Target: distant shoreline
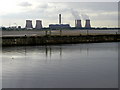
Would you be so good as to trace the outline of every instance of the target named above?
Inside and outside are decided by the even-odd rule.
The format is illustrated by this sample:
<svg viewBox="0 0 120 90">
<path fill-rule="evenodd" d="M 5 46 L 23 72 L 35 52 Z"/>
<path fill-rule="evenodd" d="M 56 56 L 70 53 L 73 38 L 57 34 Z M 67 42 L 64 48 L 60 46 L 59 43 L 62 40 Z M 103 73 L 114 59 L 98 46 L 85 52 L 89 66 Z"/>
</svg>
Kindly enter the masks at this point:
<svg viewBox="0 0 120 90">
<path fill-rule="evenodd" d="M 59 34 L 66 36 L 64 35 L 68 36 L 72 36 L 73 35 L 74 36 L 75 35 L 79 36 L 77 35 L 85 35 L 92 34 L 93 36 L 93 34 L 97 35 L 98 33 L 98 35 L 103 34 L 114 34 L 119 33 L 119 30 L 118 29 L 112 30 L 99 30 L 89 29 L 91 30 L 87 29 L 86 30 L 80 29 L 74 29 L 76 30 L 72 29 L 74 30 L 68 29 L 70 30 L 61 29 L 63 30 L 3 30 L 2 33 L 3 38 L 5 36 L 26 36 L 24 35 L 29 36 L 39 36 L 54 35 L 61 35 Z"/>
</svg>

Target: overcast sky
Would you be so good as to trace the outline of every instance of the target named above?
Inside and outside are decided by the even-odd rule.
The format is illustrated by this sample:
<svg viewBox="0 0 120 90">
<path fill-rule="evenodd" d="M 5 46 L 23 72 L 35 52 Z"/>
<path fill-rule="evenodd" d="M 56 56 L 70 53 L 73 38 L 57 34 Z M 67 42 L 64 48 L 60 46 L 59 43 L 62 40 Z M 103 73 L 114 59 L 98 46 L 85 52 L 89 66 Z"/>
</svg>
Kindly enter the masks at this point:
<svg viewBox="0 0 120 90">
<path fill-rule="evenodd" d="M 84 26 L 85 20 L 85 18 L 89 18 L 91 21 L 91 26 L 94 27 L 117 27 L 118 15 L 118 5 L 117 0 L 115 1 L 117 2 L 86 2 L 73 2 L 73 0 L 69 0 L 70 2 L 62 2 L 52 2 L 49 0 L 44 1 L 44 2 L 40 0 L 1 0 L 0 7 L 0 18 L 2 19 L 1 26 L 10 26 L 19 25 L 23 27 L 25 26 L 25 20 L 28 19 L 32 20 L 33 22 L 33 26 L 35 26 L 35 20 L 38 19 L 42 20 L 44 28 L 49 26 L 49 24 L 54 24 L 58 23 L 58 14 L 61 13 L 62 15 L 62 23 L 67 23 L 71 25 L 72 26 L 74 26 L 75 15 L 78 14 L 80 19 L 82 20 L 82 26 Z M 76 1 L 78 0 L 74 0 Z M 113 0 L 114 1 L 116 0 Z"/>
</svg>

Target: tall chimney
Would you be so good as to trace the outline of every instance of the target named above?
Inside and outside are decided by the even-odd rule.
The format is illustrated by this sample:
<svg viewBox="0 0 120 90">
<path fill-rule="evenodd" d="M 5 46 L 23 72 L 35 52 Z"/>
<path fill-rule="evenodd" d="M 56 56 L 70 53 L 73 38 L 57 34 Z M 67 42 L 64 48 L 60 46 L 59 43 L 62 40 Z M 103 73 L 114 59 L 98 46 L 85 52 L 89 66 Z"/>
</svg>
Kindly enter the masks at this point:
<svg viewBox="0 0 120 90">
<path fill-rule="evenodd" d="M 76 26 L 77 20 L 75 20 L 75 28 Z"/>
<path fill-rule="evenodd" d="M 32 24 L 32 20 L 26 20 L 26 24 L 25 28 L 28 29 L 32 29 L 33 28 Z"/>
<path fill-rule="evenodd" d="M 89 19 L 86 19 L 85 28 L 91 28 L 90 21 Z"/>
<path fill-rule="evenodd" d="M 40 20 L 36 20 L 36 24 L 35 29 L 42 29 L 42 21 Z"/>
<path fill-rule="evenodd" d="M 59 14 L 59 24 L 61 24 L 61 14 Z"/>
<path fill-rule="evenodd" d="M 75 20 L 75 27 L 80 28 L 82 28 L 81 21 L 82 20 Z"/>
</svg>

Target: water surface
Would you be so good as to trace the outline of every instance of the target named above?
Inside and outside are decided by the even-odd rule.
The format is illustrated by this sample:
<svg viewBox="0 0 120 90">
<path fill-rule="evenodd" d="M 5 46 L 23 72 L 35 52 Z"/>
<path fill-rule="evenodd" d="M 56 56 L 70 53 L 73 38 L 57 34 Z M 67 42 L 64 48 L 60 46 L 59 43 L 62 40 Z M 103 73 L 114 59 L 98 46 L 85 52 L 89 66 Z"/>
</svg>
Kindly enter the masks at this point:
<svg viewBox="0 0 120 90">
<path fill-rule="evenodd" d="M 118 86 L 118 43 L 92 43 L 88 44 L 70 44 L 62 45 L 42 46 L 33 46 L 7 47 L 3 47 L 3 76 L 3 88 L 117 88 Z"/>
</svg>

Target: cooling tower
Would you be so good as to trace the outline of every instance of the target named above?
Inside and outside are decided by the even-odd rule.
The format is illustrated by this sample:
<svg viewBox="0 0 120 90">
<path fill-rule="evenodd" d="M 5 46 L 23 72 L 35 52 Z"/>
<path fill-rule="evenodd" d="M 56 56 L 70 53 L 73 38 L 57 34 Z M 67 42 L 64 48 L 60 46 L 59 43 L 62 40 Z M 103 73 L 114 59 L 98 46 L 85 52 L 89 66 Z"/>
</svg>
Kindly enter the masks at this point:
<svg viewBox="0 0 120 90">
<path fill-rule="evenodd" d="M 42 29 L 42 21 L 40 20 L 36 20 L 36 24 L 35 29 Z"/>
<path fill-rule="evenodd" d="M 26 20 L 26 24 L 25 28 L 28 29 L 32 29 L 33 28 L 32 24 L 32 20 Z"/>
<path fill-rule="evenodd" d="M 59 14 L 59 24 L 61 24 L 61 14 Z"/>
<path fill-rule="evenodd" d="M 91 20 L 87 19 L 85 24 L 85 28 L 91 28 L 90 21 Z"/>
<path fill-rule="evenodd" d="M 75 27 L 80 28 L 82 28 L 81 21 L 82 20 L 75 20 Z"/>
</svg>

